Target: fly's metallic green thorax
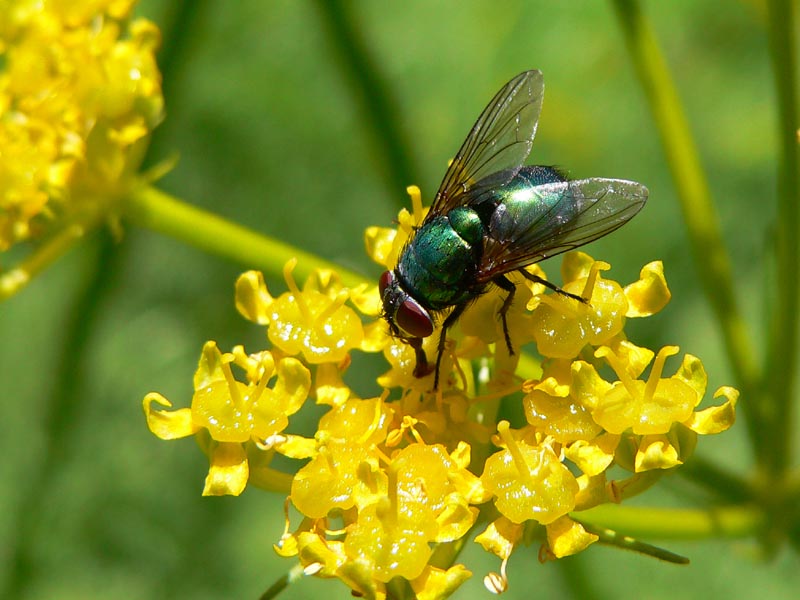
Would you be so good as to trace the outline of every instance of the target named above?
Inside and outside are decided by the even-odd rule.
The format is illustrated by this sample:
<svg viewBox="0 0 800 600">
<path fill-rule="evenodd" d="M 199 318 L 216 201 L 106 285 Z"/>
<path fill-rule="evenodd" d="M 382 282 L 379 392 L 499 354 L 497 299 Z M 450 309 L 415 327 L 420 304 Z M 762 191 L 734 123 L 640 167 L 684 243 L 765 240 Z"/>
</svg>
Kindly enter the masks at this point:
<svg viewBox="0 0 800 600">
<path fill-rule="evenodd" d="M 534 222 L 553 222 L 550 226 L 557 227 L 572 218 L 571 203 L 563 203 L 563 196 L 569 190 L 550 190 L 545 184 L 564 182 L 564 177 L 551 167 L 535 166 L 503 171 L 489 176 L 474 185 L 467 194 L 470 198 L 467 206 L 458 207 L 423 224 L 400 255 L 396 272 L 406 291 L 428 309 L 440 310 L 471 299 L 482 293 L 487 285 L 475 281 L 486 241 L 505 241 L 511 239 L 519 229 L 529 229 Z"/>
<path fill-rule="evenodd" d="M 433 334 L 437 314 L 447 314 L 441 326 L 433 389 L 438 386 L 439 369 L 448 330 L 469 304 L 494 284 L 508 293 L 499 313 L 508 350 L 514 354 L 505 316 L 517 289 L 505 275 L 515 270 L 577 300 L 585 301 L 527 273 L 523 268 L 548 257 L 580 247 L 622 226 L 642 208 L 648 195 L 646 187 L 633 181 L 596 178 L 571 181 L 554 168 L 543 166 L 522 166 L 530 151 L 538 123 L 543 94 L 543 80 L 540 71 L 526 71 L 508 82 L 485 108 L 446 173 L 429 213 L 401 252 L 396 268 L 381 275 L 380 288 L 384 311 L 391 332 L 411 344 L 417 354 L 416 376 L 430 374 L 421 339 Z"/>
<path fill-rule="evenodd" d="M 477 212 L 467 208 L 457 208 L 450 213 L 429 221 L 421 227 L 400 255 L 396 271 L 407 292 L 428 309 L 440 310 L 464 301 L 475 294 L 473 288 L 483 240 L 484 228 Z"/>
</svg>

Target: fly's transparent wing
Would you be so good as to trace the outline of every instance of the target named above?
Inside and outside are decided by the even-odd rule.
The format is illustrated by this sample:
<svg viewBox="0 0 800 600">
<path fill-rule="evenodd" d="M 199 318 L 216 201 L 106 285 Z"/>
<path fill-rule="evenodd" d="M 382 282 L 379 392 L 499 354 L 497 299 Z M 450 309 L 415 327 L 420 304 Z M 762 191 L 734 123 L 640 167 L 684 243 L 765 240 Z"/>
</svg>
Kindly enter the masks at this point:
<svg viewBox="0 0 800 600">
<path fill-rule="evenodd" d="M 537 70 L 530 70 L 520 74 L 507 83 L 494 97 L 481 114 L 447 171 L 426 219 L 432 218 L 464 203 L 467 190 L 474 183 L 493 173 L 507 170 L 510 179 L 514 174 L 514 169 L 523 164 L 529 154 L 536 131 L 542 104 L 544 85 L 542 74 Z"/>
<path fill-rule="evenodd" d="M 623 225 L 639 212 L 647 200 L 649 190 L 638 182 L 614 179 L 591 178 L 580 180 L 549 183 L 529 188 L 535 195 L 518 211 L 505 211 L 502 203 L 492 216 L 485 239 L 485 246 L 479 269 L 478 279 L 482 283 L 490 281 L 498 275 L 512 271 L 561 253 L 578 248 L 610 233 Z"/>
</svg>

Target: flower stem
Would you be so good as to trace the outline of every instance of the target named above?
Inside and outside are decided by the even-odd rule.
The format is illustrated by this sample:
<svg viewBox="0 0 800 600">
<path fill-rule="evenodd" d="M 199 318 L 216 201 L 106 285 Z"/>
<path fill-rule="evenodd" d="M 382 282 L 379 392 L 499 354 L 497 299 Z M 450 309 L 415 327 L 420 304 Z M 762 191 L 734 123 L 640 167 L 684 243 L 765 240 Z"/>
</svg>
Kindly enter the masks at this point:
<svg viewBox="0 0 800 600">
<path fill-rule="evenodd" d="M 257 268 L 277 277 L 282 275 L 285 263 L 294 256 L 299 261 L 295 271 L 303 280 L 315 269 L 329 269 L 337 271 L 345 286 L 352 287 L 365 282 L 365 278 L 324 259 L 226 220 L 212 213 L 190 205 L 151 186 L 143 186 L 133 190 L 125 200 L 123 211 L 128 220 L 138 226 L 154 230 L 182 241 L 206 251 L 236 261 L 248 268 Z"/>
<path fill-rule="evenodd" d="M 260 600 L 270 600 L 277 597 L 279 594 L 291 584 L 297 581 L 303 577 L 305 573 L 302 565 L 298 563 L 284 575 L 282 576 L 276 581 L 260 596 Z"/>
<path fill-rule="evenodd" d="M 607 528 L 637 537 L 677 540 L 704 540 L 712 538 L 743 538 L 756 535 L 762 530 L 765 519 L 764 514 L 755 507 L 741 505 L 703 509 L 665 509 L 604 504 L 587 510 L 570 514 L 575 520 L 599 528 Z"/>
<path fill-rule="evenodd" d="M 621 534 L 615 531 L 603 528 L 597 528 L 590 525 L 584 525 L 587 531 L 596 535 L 599 537 L 599 543 L 613 546 L 618 548 L 632 551 L 675 564 L 687 564 L 690 562 L 688 558 L 650 544 L 645 543 L 629 536 Z"/>
<path fill-rule="evenodd" d="M 109 232 L 103 231 L 88 245 L 92 256 L 85 261 L 93 266 L 82 285 L 77 285 L 78 294 L 68 312 L 66 322 L 60 334 L 63 338 L 62 347 L 58 360 L 48 375 L 53 383 L 51 391 L 42 398 L 41 413 L 41 441 L 36 464 L 29 466 L 20 491 L 19 513 L 12 516 L 6 539 L 5 552 L 8 575 L 0 586 L 0 597 L 13 598 L 24 596 L 24 592 L 40 579 L 42 570 L 38 550 L 50 541 L 49 533 L 42 525 L 42 513 L 46 515 L 54 486 L 54 473 L 63 473 L 75 458 L 77 446 L 73 435 L 88 412 L 97 407 L 87 402 L 86 387 L 91 375 L 91 363 L 88 349 L 96 339 L 104 309 L 108 306 L 109 292 L 115 285 L 121 259 Z M 54 253 L 55 258 L 62 253 Z"/>
<path fill-rule="evenodd" d="M 800 268 L 800 244 L 797 233 L 800 228 L 800 165 L 797 134 L 798 122 L 796 75 L 795 17 L 792 0 L 769 0 L 768 5 L 770 46 L 779 112 L 778 133 L 780 156 L 778 179 L 778 213 L 775 223 L 776 272 L 780 283 L 777 287 L 774 307 L 769 311 L 773 318 L 771 325 L 764 383 L 771 392 L 765 400 L 764 414 L 770 417 L 766 424 L 763 464 L 773 475 L 783 474 L 792 461 L 791 428 L 795 421 L 792 409 L 796 386 L 796 373 L 798 318 L 798 280 Z"/>
<path fill-rule="evenodd" d="M 293 474 L 286 473 L 269 467 L 263 467 L 261 468 L 251 469 L 248 481 L 248 485 L 253 485 L 263 490 L 288 495 L 291 490 L 291 485 L 294 478 Z"/>
<path fill-rule="evenodd" d="M 378 162 L 382 165 L 387 188 L 399 207 L 405 206 L 406 198 L 400 194 L 409 184 L 420 181 L 407 150 L 412 147 L 398 124 L 403 122 L 395 100 L 375 61 L 370 54 L 363 24 L 359 23 L 359 12 L 347 2 L 336 0 L 323 0 L 316 3 L 319 13 L 335 54 L 360 106 L 360 111 L 371 124 L 367 129 L 372 138 L 372 145 L 381 158 Z"/>
<path fill-rule="evenodd" d="M 649 23 L 643 14 L 637 0 L 613 0 L 625 39 L 659 133 L 681 207 L 699 274 L 707 296 L 722 330 L 727 353 L 743 396 L 751 400 L 741 405 L 748 414 L 751 440 L 755 449 L 760 446 L 759 436 L 763 436 L 758 401 L 755 395 L 759 380 L 759 368 L 753 357 L 751 337 L 735 300 L 731 262 L 723 242 L 717 216 L 700 158 L 668 66 Z"/>
<path fill-rule="evenodd" d="M 521 352 L 516 372 L 516 374 L 525 379 L 539 379 L 542 375 L 542 371 L 541 360 L 533 356 L 525 351 Z"/>
<path fill-rule="evenodd" d="M 711 461 L 695 454 L 682 468 L 677 470 L 677 474 L 689 480 L 717 499 L 732 503 L 741 503 L 753 501 L 754 497 L 753 489 L 743 477 L 729 472 L 725 469 Z"/>
<path fill-rule="evenodd" d="M 63 255 L 97 226 L 100 220 L 101 212 L 97 210 L 86 210 L 77 214 L 64 225 L 51 237 L 38 247 L 18 265 L 0 275 L 0 301 L 15 294 L 25 287 L 31 279 Z"/>
</svg>

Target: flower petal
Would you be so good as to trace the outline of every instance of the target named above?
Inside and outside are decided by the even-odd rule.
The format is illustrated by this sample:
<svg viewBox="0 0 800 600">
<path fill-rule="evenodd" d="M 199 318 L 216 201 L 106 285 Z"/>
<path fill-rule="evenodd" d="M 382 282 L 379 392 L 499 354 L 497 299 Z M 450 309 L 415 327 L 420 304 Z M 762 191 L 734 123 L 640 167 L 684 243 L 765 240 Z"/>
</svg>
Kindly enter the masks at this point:
<svg viewBox="0 0 800 600">
<path fill-rule="evenodd" d="M 464 565 L 456 564 L 445 571 L 428 565 L 421 575 L 410 582 L 417 600 L 443 600 L 450 597 L 472 574 Z"/>
<path fill-rule="evenodd" d="M 533 445 L 515 436 L 510 430 L 507 422 L 501 421 L 497 428 L 507 448 L 495 453 L 486 460 L 484 471 L 481 477 L 484 487 L 495 495 L 495 507 L 505 516 L 517 524 L 532 519 L 543 524 L 548 524 L 573 509 L 578 488 L 575 477 L 561 461 L 551 447 L 546 444 Z"/>
<path fill-rule="evenodd" d="M 397 230 L 389 228 L 385 228 L 373 226 L 366 229 L 365 238 L 366 251 L 372 260 L 381 265 L 387 268 L 393 268 L 397 258 L 394 254 L 394 242 L 397 235 Z"/>
<path fill-rule="evenodd" d="M 565 450 L 565 456 L 572 462 L 585 474 L 591 476 L 598 475 L 607 469 L 613 461 L 616 448 L 621 436 L 606 433 L 595 438 L 591 441 L 585 440 L 578 440 L 568 446 Z"/>
<path fill-rule="evenodd" d="M 211 463 L 203 492 L 203 496 L 240 495 L 246 486 L 249 473 L 249 469 L 246 452 L 241 444 L 222 442 L 217 445 L 212 452 Z"/>
<path fill-rule="evenodd" d="M 309 370 L 298 360 L 288 356 L 279 362 L 277 368 L 277 380 L 273 388 L 274 396 L 279 399 L 283 414 L 287 416 L 294 414 L 301 408 L 308 395 L 311 385 L 311 378 Z"/>
<path fill-rule="evenodd" d="M 217 346 L 216 342 L 212 340 L 205 343 L 203 347 L 197 370 L 195 371 L 193 382 L 195 390 L 201 389 L 219 381 L 225 381 L 225 377 L 221 367 L 223 356 Z"/>
<path fill-rule="evenodd" d="M 573 555 L 585 549 L 600 538 L 597 535 L 587 532 L 581 524 L 571 519 L 567 516 L 563 516 L 552 523 L 546 526 L 548 543 L 551 551 L 558 558 Z"/>
<path fill-rule="evenodd" d="M 269 316 L 269 309 L 274 299 L 269 293 L 262 272 L 251 270 L 240 275 L 236 281 L 235 288 L 236 307 L 239 313 L 247 319 L 260 325 L 268 325 L 270 321 Z"/>
<path fill-rule="evenodd" d="M 487 526 L 486 529 L 475 538 L 475 542 L 480 544 L 484 550 L 493 554 L 502 559 L 508 559 L 516 546 L 520 541 L 524 532 L 524 524 L 518 524 L 513 522 L 504 516 L 501 516 Z"/>
<path fill-rule="evenodd" d="M 662 310 L 671 299 L 671 293 L 668 287 L 663 271 L 663 262 L 655 261 L 646 265 L 640 270 L 640 280 L 625 287 L 624 291 L 629 303 L 626 317 L 645 317 L 650 316 Z"/>
<path fill-rule="evenodd" d="M 338 366 L 332 363 L 324 363 L 317 366 L 316 371 L 315 384 L 316 398 L 317 404 L 326 404 L 336 407 L 340 406 L 346 402 L 350 396 L 351 390 L 343 381 Z"/>
<path fill-rule="evenodd" d="M 172 411 L 153 409 L 151 404 L 156 403 L 169 408 L 173 405 L 161 394 L 153 392 L 146 395 L 143 401 L 143 407 L 148 427 L 153 434 L 164 440 L 179 439 L 196 433 L 200 428 L 193 423 L 191 409 L 185 408 Z"/>
<path fill-rule="evenodd" d="M 700 411 L 694 412 L 692 417 L 684 424 L 689 428 L 699 434 L 714 434 L 722 432 L 730 428 L 735 423 L 735 407 L 738 399 L 739 393 L 737 389 L 727 386 L 722 386 L 714 393 L 714 398 L 723 396 L 727 399 L 722 405 L 710 407 Z"/>
<path fill-rule="evenodd" d="M 349 297 L 354 306 L 363 314 L 372 317 L 379 317 L 383 311 L 382 302 L 377 285 L 362 284 L 349 290 Z"/>
<path fill-rule="evenodd" d="M 677 449 L 671 443 L 666 435 L 646 435 L 641 438 L 635 460 L 635 472 L 639 473 L 642 472 L 657 469 L 668 469 L 683 463 L 679 458 Z"/>
<path fill-rule="evenodd" d="M 695 407 L 700 402 L 705 394 L 707 386 L 707 375 L 704 367 L 700 359 L 690 354 L 686 354 L 679 369 L 675 374 L 674 378 L 682 381 L 692 388 L 696 395 Z"/>
</svg>

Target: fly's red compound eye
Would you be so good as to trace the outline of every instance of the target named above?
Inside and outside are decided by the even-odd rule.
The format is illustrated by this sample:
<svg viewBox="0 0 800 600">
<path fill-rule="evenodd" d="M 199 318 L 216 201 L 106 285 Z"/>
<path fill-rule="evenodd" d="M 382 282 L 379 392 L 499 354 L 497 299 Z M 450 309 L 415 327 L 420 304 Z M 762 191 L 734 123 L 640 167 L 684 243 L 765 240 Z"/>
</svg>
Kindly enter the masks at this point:
<svg viewBox="0 0 800 600">
<path fill-rule="evenodd" d="M 381 297 L 383 299 L 385 291 L 394 281 L 394 277 L 391 271 L 386 271 L 380 276 L 379 283 L 379 292 Z"/>
<path fill-rule="evenodd" d="M 427 311 L 411 298 L 407 298 L 398 308 L 394 317 L 397 326 L 412 337 L 423 338 L 430 336 L 433 331 L 433 323 Z"/>
</svg>

